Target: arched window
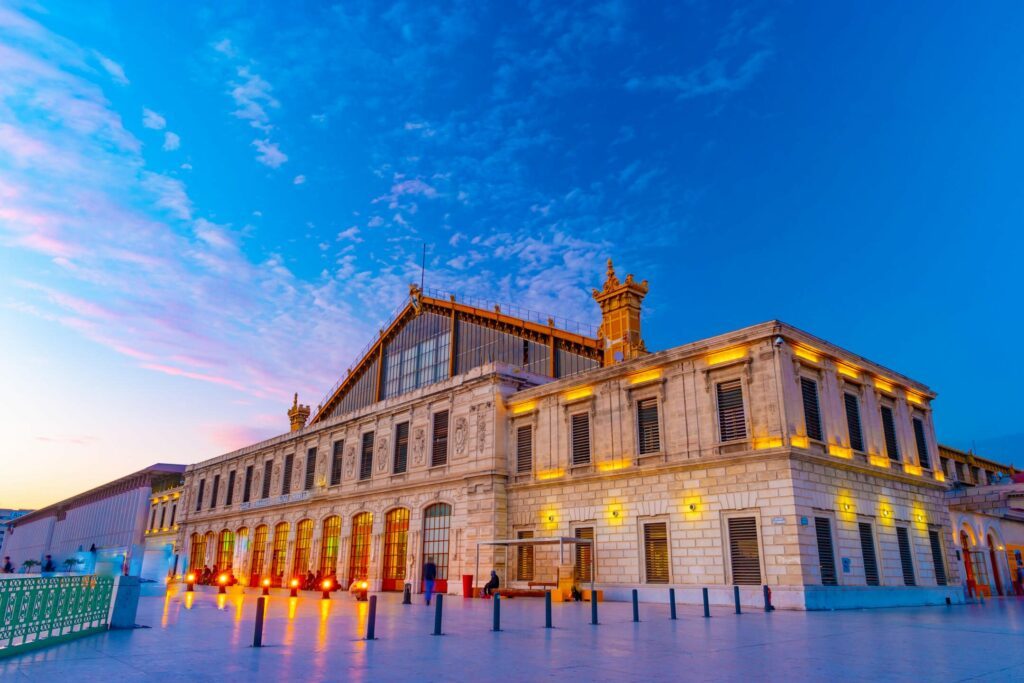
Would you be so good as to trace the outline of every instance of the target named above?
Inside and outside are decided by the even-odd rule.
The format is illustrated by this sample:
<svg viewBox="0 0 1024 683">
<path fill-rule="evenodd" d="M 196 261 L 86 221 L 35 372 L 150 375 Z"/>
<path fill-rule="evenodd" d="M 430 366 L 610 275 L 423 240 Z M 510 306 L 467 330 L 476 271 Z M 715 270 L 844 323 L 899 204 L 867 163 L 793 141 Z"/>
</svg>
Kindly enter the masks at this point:
<svg viewBox="0 0 1024 683">
<path fill-rule="evenodd" d="M 367 579 L 371 536 L 373 519 L 371 512 L 363 512 L 354 517 L 352 523 L 352 532 L 349 569 L 348 586 L 354 581 Z"/>
<path fill-rule="evenodd" d="M 205 553 L 205 538 L 201 535 L 197 533 L 193 533 L 191 537 L 191 541 L 189 563 L 189 571 L 198 573 L 204 567 Z"/>
<path fill-rule="evenodd" d="M 319 570 L 322 577 L 332 577 L 336 575 L 337 571 L 341 525 L 341 518 L 337 516 L 330 516 L 323 521 Z"/>
<path fill-rule="evenodd" d="M 386 519 L 383 576 L 382 590 L 402 590 L 406 575 L 406 561 L 410 511 L 405 508 L 398 508 L 388 512 Z"/>
<path fill-rule="evenodd" d="M 297 537 L 291 576 L 301 578 L 309 569 L 309 562 L 312 545 L 312 538 L 314 522 L 310 518 L 299 522 L 297 526 Z"/>
<path fill-rule="evenodd" d="M 249 541 L 249 529 L 246 527 L 241 527 L 235 531 L 235 559 L 231 562 L 236 578 L 243 582 L 245 581 L 244 573 L 245 571 L 245 559 L 248 553 Z"/>
<path fill-rule="evenodd" d="M 989 553 L 989 558 L 992 569 L 994 587 L 998 595 L 1002 596 L 1003 592 L 997 556 L 997 552 L 998 543 L 994 538 L 992 533 L 988 533 L 987 538 Z"/>
<path fill-rule="evenodd" d="M 225 529 L 220 532 L 218 540 L 216 565 L 218 572 L 230 571 L 232 566 L 235 541 L 234 533 L 227 529 Z"/>
<path fill-rule="evenodd" d="M 254 586 L 260 585 L 264 568 L 268 537 L 269 530 L 267 525 L 260 525 L 255 529 L 251 553 L 250 578 L 249 585 Z"/>
<path fill-rule="evenodd" d="M 270 577 L 275 583 L 279 585 L 283 577 L 285 566 L 288 542 L 289 526 L 288 522 L 282 522 L 275 525 L 274 534 L 273 547 L 271 561 Z"/>
<path fill-rule="evenodd" d="M 214 532 L 210 531 L 205 534 L 203 547 L 202 562 L 201 566 L 206 567 L 209 560 L 210 555 L 214 556 L 214 563 L 215 565 L 216 554 L 215 537 Z"/>
<path fill-rule="evenodd" d="M 437 580 L 435 589 L 439 594 L 447 591 L 450 524 L 452 509 L 450 505 L 443 503 L 436 503 L 424 509 L 423 546 L 423 552 L 422 557 L 424 562 L 432 559 L 437 569 Z"/>
</svg>

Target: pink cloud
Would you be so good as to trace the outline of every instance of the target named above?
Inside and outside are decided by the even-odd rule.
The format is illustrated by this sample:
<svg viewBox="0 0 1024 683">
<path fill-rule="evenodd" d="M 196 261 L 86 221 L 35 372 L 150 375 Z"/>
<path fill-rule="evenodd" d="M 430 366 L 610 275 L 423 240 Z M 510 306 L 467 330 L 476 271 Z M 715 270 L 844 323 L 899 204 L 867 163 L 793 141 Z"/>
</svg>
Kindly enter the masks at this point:
<svg viewBox="0 0 1024 683">
<path fill-rule="evenodd" d="M 267 426 L 247 426 L 232 424 L 221 424 L 206 426 L 204 430 L 210 440 L 225 452 L 230 452 L 238 449 L 269 438 L 284 432 L 287 428 L 286 418 L 283 417 L 281 427 L 277 429 Z"/>
</svg>

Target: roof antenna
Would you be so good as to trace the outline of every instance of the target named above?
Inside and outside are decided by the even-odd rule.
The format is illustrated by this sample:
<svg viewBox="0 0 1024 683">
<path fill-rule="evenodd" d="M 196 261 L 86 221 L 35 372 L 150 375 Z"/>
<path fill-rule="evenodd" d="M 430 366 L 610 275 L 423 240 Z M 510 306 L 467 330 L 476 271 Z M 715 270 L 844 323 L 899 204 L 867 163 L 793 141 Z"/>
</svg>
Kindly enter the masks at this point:
<svg viewBox="0 0 1024 683">
<path fill-rule="evenodd" d="M 422 293 L 424 287 L 425 273 L 425 264 L 426 248 L 426 244 L 424 241 L 423 246 L 421 265 L 421 284 L 420 289 Z"/>
</svg>

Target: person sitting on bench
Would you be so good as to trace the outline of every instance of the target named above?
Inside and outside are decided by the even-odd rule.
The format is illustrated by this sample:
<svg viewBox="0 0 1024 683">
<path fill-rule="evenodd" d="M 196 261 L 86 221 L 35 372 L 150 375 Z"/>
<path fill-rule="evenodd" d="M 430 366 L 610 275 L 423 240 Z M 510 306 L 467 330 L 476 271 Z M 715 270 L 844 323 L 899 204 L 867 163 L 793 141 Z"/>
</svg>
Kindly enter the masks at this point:
<svg viewBox="0 0 1024 683">
<path fill-rule="evenodd" d="M 499 579 L 496 571 L 492 570 L 489 581 L 487 583 L 483 588 L 483 595 L 490 597 L 499 587 Z"/>
</svg>

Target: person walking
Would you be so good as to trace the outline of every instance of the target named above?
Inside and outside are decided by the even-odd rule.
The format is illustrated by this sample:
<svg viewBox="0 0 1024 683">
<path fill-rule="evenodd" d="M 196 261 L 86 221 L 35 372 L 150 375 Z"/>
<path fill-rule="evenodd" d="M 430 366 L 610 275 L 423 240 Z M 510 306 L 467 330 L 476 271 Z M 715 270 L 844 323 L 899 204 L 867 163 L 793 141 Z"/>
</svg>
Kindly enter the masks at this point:
<svg viewBox="0 0 1024 683">
<path fill-rule="evenodd" d="M 3 566 L 1 571 L 0 569 L 0 573 L 10 574 L 14 573 L 14 567 L 11 561 L 10 556 L 5 556 Z"/>
<path fill-rule="evenodd" d="M 45 562 L 41 571 L 51 573 L 56 571 L 56 569 L 51 555 L 45 555 Z"/>
<path fill-rule="evenodd" d="M 427 558 L 423 568 L 423 576 L 425 588 L 425 604 L 429 606 L 431 603 L 431 599 L 433 594 L 436 579 L 437 569 L 432 556 Z"/>
</svg>

